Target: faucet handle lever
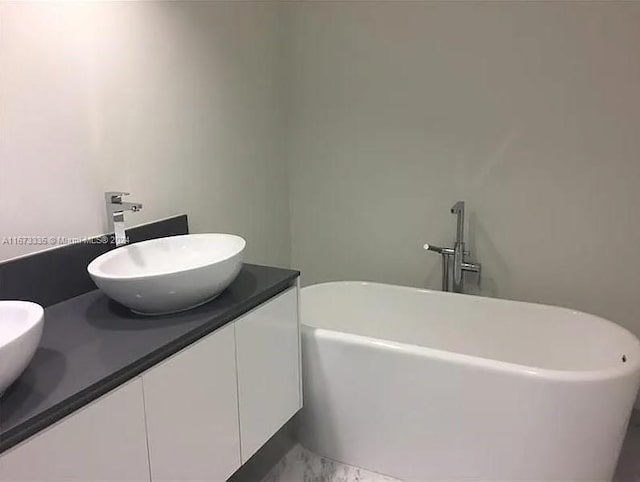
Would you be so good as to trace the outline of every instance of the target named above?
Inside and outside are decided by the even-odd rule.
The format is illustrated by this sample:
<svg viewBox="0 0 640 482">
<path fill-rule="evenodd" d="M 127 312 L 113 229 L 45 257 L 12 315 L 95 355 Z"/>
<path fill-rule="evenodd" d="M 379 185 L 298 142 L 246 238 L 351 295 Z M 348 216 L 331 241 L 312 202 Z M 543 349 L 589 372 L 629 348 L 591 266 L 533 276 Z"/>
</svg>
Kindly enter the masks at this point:
<svg viewBox="0 0 640 482">
<path fill-rule="evenodd" d="M 454 252 L 454 249 L 449 247 L 442 247 L 426 243 L 423 247 L 426 250 L 431 251 L 444 256 L 453 256 Z M 465 252 L 465 254 L 470 254 L 467 252 Z"/>
<path fill-rule="evenodd" d="M 122 202 L 122 197 L 127 196 L 131 193 L 120 191 L 107 191 L 109 192 L 105 192 L 105 199 L 108 204 L 121 204 Z"/>
<path fill-rule="evenodd" d="M 426 250 L 432 251 L 437 253 L 442 255 L 444 248 L 437 246 L 431 244 L 425 243 L 423 247 Z"/>
</svg>

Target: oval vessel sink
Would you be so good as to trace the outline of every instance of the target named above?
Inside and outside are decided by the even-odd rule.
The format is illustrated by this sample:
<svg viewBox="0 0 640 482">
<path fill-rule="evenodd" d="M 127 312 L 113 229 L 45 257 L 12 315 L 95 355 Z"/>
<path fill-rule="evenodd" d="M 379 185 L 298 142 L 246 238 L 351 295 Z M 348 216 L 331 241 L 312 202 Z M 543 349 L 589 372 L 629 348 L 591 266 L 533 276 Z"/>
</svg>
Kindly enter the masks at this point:
<svg viewBox="0 0 640 482">
<path fill-rule="evenodd" d="M 43 307 L 35 303 L 24 301 L 0 301 L 0 395 L 22 374 L 34 355 L 42 335 L 44 315 Z"/>
<path fill-rule="evenodd" d="M 237 235 L 207 233 L 166 237 L 123 246 L 101 255 L 90 263 L 87 269 L 94 282 L 106 295 L 126 306 L 136 313 L 146 315 L 158 315 L 188 310 L 214 299 L 236 278 L 241 268 L 246 241 Z"/>
</svg>

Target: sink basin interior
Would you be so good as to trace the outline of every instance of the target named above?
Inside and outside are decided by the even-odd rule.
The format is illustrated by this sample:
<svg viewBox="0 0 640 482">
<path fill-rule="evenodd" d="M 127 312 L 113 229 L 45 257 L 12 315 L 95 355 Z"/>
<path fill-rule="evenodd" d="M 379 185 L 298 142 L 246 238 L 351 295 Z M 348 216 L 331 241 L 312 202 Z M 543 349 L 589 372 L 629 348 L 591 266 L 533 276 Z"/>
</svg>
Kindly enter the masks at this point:
<svg viewBox="0 0 640 482">
<path fill-rule="evenodd" d="M 238 236 L 226 234 L 208 233 L 202 234 L 176 236 L 151 240 L 125 246 L 104 255 L 97 259 L 89 265 L 89 272 L 104 277 L 132 278 L 162 275 L 196 268 L 222 262 L 234 256 L 243 250 L 245 246 L 245 240 Z"/>
</svg>

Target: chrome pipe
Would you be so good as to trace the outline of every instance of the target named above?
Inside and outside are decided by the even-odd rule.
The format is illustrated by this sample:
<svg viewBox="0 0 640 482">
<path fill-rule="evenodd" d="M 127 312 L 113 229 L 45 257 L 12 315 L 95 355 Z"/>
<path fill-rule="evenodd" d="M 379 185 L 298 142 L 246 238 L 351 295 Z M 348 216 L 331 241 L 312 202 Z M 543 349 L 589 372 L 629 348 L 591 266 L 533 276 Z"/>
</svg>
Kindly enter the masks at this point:
<svg viewBox="0 0 640 482">
<path fill-rule="evenodd" d="M 446 253 L 442 253 L 442 291 L 449 291 L 449 287 L 450 285 L 449 281 L 450 263 L 450 255 Z"/>
<path fill-rule="evenodd" d="M 453 276 L 452 291 L 460 293 L 463 289 L 463 283 L 462 264 L 464 260 L 464 223 L 465 203 L 462 201 L 458 201 L 451 207 L 451 213 L 457 216 L 456 240 L 454 245 L 453 266 Z"/>
</svg>

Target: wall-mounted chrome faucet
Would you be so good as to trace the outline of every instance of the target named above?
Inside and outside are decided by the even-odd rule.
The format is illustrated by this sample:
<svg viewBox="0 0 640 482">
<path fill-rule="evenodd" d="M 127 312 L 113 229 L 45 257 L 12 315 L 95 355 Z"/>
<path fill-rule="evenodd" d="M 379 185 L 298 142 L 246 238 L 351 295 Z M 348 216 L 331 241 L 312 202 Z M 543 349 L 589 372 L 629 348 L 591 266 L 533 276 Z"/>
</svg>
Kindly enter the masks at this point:
<svg viewBox="0 0 640 482">
<path fill-rule="evenodd" d="M 465 250 L 464 233 L 464 223 L 465 203 L 462 201 L 458 201 L 451 207 L 451 213 L 457 215 L 457 220 L 456 239 L 453 248 L 444 248 L 425 243 L 424 249 L 435 252 L 442 256 L 442 291 L 451 291 L 459 293 L 463 292 L 464 286 L 464 272 L 476 272 L 480 277 L 481 269 L 481 265 L 468 259 L 471 253 Z"/>
<path fill-rule="evenodd" d="M 125 234 L 124 213 L 126 211 L 138 212 L 143 208 L 141 203 L 123 202 L 122 198 L 129 195 L 129 193 L 117 191 L 115 192 L 105 192 L 105 198 L 107 214 L 108 232 L 114 231 L 116 247 L 127 243 L 127 239 Z"/>
</svg>

